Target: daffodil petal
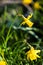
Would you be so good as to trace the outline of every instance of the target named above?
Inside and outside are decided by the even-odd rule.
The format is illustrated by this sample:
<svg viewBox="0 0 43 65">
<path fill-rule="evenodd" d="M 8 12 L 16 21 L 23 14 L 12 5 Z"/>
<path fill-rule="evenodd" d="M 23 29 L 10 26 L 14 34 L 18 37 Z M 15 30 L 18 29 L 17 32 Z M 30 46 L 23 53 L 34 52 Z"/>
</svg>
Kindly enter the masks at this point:
<svg viewBox="0 0 43 65">
<path fill-rule="evenodd" d="M 27 19 L 30 19 L 32 16 L 32 14 L 28 16 Z"/>
<path fill-rule="evenodd" d="M 36 53 L 40 53 L 42 51 L 40 50 L 35 50 Z"/>
<path fill-rule="evenodd" d="M 40 58 L 39 54 L 38 56 L 37 54 L 37 58 Z"/>
</svg>

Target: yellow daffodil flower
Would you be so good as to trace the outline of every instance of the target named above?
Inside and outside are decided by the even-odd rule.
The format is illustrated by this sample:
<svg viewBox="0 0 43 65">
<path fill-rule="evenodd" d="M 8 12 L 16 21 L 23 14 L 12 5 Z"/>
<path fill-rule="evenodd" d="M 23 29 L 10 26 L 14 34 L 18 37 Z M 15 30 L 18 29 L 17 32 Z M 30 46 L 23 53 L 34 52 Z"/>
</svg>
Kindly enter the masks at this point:
<svg viewBox="0 0 43 65">
<path fill-rule="evenodd" d="M 40 9 L 41 7 L 39 3 L 40 2 L 35 2 L 34 5 L 35 10 L 36 9 Z"/>
<path fill-rule="evenodd" d="M 22 3 L 25 4 L 31 4 L 32 2 L 32 0 L 22 0 Z"/>
<path fill-rule="evenodd" d="M 22 16 L 24 19 L 24 21 L 20 24 L 23 25 L 26 23 L 29 27 L 31 27 L 33 26 L 33 22 L 32 22 L 29 20 L 32 16 L 32 14 L 30 15 L 26 18 L 22 15 Z"/>
<path fill-rule="evenodd" d="M 1 62 L 0 60 L 0 65 L 6 65 L 6 62 L 2 60 Z"/>
<path fill-rule="evenodd" d="M 36 60 L 38 60 L 36 59 L 41 57 L 36 53 L 40 53 L 40 50 L 35 50 L 32 46 L 31 48 L 28 52 L 27 50 L 26 56 L 27 54 L 27 60 L 29 60 L 30 58 L 31 61 Z"/>
</svg>

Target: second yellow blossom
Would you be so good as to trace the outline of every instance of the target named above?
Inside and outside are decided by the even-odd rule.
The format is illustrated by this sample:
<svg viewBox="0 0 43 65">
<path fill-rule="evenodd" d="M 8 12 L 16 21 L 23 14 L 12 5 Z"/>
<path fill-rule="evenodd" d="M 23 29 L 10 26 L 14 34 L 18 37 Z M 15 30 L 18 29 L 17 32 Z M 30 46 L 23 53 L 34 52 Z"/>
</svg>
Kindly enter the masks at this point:
<svg viewBox="0 0 43 65">
<path fill-rule="evenodd" d="M 21 24 L 21 25 L 24 24 L 22 25 L 26 24 L 30 27 L 34 26 L 33 25 L 33 21 L 32 23 L 29 19 L 32 17 L 32 14 L 30 15 L 26 18 L 23 16 L 21 16 L 25 19 L 24 20 Z"/>
<path fill-rule="evenodd" d="M 39 3 L 40 2 L 35 2 L 34 5 L 35 10 L 36 9 L 40 9 L 41 7 Z"/>
<path fill-rule="evenodd" d="M 32 46 L 31 48 L 28 52 L 27 50 L 26 56 L 27 54 L 27 60 L 29 60 L 30 58 L 31 61 L 36 60 L 38 60 L 36 59 L 41 57 L 36 53 L 40 53 L 40 50 L 35 50 Z"/>
<path fill-rule="evenodd" d="M 32 2 L 32 0 L 22 0 L 22 3 L 25 4 L 31 4 Z"/>
</svg>

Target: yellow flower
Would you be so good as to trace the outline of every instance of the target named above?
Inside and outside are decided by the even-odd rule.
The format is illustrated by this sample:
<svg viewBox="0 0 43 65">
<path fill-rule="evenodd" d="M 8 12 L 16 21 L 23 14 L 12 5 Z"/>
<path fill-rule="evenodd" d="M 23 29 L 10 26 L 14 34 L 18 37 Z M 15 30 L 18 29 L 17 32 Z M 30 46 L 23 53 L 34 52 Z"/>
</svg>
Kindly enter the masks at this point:
<svg viewBox="0 0 43 65">
<path fill-rule="evenodd" d="M 4 61 L 0 61 L 0 65 L 6 65 L 6 62 Z"/>
<path fill-rule="evenodd" d="M 33 22 L 32 22 L 29 20 L 32 16 L 32 14 L 30 15 L 26 18 L 23 16 L 21 16 L 25 19 L 24 20 L 21 24 L 22 25 L 23 24 L 24 26 L 25 22 L 29 27 L 32 27 L 33 26 Z"/>
<path fill-rule="evenodd" d="M 26 56 L 27 54 L 27 60 L 29 60 L 30 58 L 31 61 L 36 60 L 38 60 L 36 59 L 41 57 L 36 53 L 40 53 L 40 50 L 35 50 L 32 46 L 31 48 L 28 52 L 27 50 Z"/>
<path fill-rule="evenodd" d="M 39 3 L 40 2 L 35 2 L 34 5 L 35 10 L 36 9 L 40 9 L 41 7 Z"/>
<path fill-rule="evenodd" d="M 32 2 L 32 0 L 22 0 L 22 3 L 25 4 L 31 4 Z"/>
</svg>

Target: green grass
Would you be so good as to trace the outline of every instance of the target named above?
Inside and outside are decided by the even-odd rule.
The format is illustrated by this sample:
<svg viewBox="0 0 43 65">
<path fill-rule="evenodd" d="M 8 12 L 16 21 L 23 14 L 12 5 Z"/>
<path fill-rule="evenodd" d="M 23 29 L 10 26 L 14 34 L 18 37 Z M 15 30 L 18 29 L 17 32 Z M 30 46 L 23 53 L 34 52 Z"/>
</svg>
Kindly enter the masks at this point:
<svg viewBox="0 0 43 65">
<path fill-rule="evenodd" d="M 22 17 L 17 15 L 18 13 L 15 14 L 14 12 L 15 15 L 11 16 L 13 15 L 9 12 L 8 13 L 6 7 L 4 11 L 4 12 L 0 17 L 0 60 L 4 59 L 5 61 L 6 59 L 7 64 L 10 65 L 43 65 L 43 21 L 42 12 L 41 14 L 39 10 L 34 10 L 33 16 L 31 20 L 35 23 L 34 24 L 32 28 L 27 27 L 27 24 L 26 26 L 22 26 L 22 28 L 20 25 L 23 20 L 23 18 Z M 30 44 L 31 45 L 36 49 L 40 49 L 41 50 L 40 55 L 41 58 L 34 61 L 27 60 L 26 53 L 29 49 L 30 49 L 28 45 Z M 14 11 L 16 12 L 15 8 Z M 22 12 L 21 10 L 20 14 Z"/>
</svg>

